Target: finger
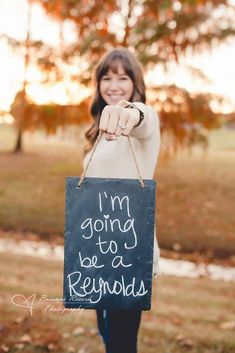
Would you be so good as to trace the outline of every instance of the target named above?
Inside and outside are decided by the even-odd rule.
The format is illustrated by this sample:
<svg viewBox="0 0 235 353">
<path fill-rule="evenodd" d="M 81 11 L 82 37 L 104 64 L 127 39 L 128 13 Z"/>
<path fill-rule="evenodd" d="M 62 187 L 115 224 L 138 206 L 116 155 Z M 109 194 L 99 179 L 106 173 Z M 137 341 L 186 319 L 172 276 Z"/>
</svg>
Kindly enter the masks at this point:
<svg viewBox="0 0 235 353">
<path fill-rule="evenodd" d="M 103 110 L 101 114 L 100 120 L 99 127 L 100 130 L 106 132 L 107 130 L 110 117 L 108 106 L 106 106 Z"/>
<path fill-rule="evenodd" d="M 126 124 L 126 126 L 122 133 L 124 136 L 128 136 L 130 133 L 134 126 L 134 125 L 133 121 L 129 119 Z"/>
<path fill-rule="evenodd" d="M 111 107 L 109 112 L 110 116 L 108 124 L 107 132 L 111 134 L 115 134 L 115 133 L 117 126 L 119 118 L 119 114 L 120 107 Z"/>
<path fill-rule="evenodd" d="M 120 114 L 117 127 L 115 133 L 116 136 L 120 136 L 122 135 L 124 130 L 125 130 L 128 118 L 127 112 L 126 112 L 124 107 L 124 111 Z"/>
<path fill-rule="evenodd" d="M 107 141 L 112 141 L 117 140 L 117 139 L 116 135 L 111 134 L 107 133 L 104 133 L 104 136 Z"/>
</svg>

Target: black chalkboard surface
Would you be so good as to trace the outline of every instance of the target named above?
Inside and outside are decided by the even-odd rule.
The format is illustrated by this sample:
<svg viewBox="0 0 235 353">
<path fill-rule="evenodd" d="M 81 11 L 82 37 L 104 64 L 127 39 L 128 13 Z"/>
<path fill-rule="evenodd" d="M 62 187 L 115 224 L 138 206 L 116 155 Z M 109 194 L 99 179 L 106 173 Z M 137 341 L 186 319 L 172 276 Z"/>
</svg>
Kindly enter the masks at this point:
<svg viewBox="0 0 235 353">
<path fill-rule="evenodd" d="M 152 180 L 144 180 L 145 188 L 141 187 L 138 179 L 122 179 L 86 177 L 82 185 L 78 187 L 79 177 L 66 177 L 66 186 L 65 229 L 64 264 L 64 307 L 69 308 L 106 309 L 128 309 L 151 310 L 151 298 L 153 251 L 155 212 L 155 194 L 156 182 Z"/>
</svg>

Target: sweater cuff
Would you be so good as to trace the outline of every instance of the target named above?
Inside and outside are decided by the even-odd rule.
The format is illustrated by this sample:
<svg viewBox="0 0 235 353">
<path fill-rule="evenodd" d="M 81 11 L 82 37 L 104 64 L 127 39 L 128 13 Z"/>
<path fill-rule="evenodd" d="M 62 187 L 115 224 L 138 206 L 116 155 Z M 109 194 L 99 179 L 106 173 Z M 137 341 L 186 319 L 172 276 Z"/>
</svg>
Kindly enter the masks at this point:
<svg viewBox="0 0 235 353">
<path fill-rule="evenodd" d="M 139 126 L 134 127 L 130 133 L 130 136 L 135 137 L 133 138 L 142 139 L 149 138 L 155 132 L 158 125 L 158 118 L 156 114 L 152 108 L 148 106 L 141 102 L 134 102 L 132 103 L 141 110 L 144 114 L 144 118 Z"/>
</svg>

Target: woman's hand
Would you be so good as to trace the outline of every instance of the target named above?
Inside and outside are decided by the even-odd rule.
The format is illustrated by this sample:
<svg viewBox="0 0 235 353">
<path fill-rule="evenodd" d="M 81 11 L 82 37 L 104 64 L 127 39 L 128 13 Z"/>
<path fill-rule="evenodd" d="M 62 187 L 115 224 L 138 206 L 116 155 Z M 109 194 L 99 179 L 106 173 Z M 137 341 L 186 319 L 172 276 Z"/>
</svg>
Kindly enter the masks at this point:
<svg viewBox="0 0 235 353">
<path fill-rule="evenodd" d="M 137 109 L 129 108 L 125 108 L 119 105 L 107 105 L 103 110 L 100 119 L 99 129 L 104 132 L 105 139 L 109 141 L 117 140 L 120 135 L 128 136 L 133 128 L 137 125 L 139 121 L 140 115 L 139 111 Z"/>
</svg>

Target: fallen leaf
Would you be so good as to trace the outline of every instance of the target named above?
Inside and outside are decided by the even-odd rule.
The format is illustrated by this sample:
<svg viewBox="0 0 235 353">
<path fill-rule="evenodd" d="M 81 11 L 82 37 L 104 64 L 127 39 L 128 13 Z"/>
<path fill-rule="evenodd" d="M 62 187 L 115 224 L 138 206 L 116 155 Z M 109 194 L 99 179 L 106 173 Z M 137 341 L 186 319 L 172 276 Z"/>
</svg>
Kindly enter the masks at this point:
<svg viewBox="0 0 235 353">
<path fill-rule="evenodd" d="M 31 343 L 32 342 L 32 338 L 28 335 L 26 334 L 22 336 L 19 340 L 20 343 Z"/>
<path fill-rule="evenodd" d="M 208 200 L 204 202 L 203 206 L 208 209 L 214 210 L 215 209 L 215 205 L 214 202 L 213 202 L 209 200 Z"/>
<path fill-rule="evenodd" d="M 173 250 L 178 251 L 182 250 L 181 249 L 181 245 L 178 243 L 174 243 L 173 246 Z"/>
<path fill-rule="evenodd" d="M 0 346 L 0 349 L 4 352 L 9 352 L 10 348 L 7 346 L 3 344 L 3 345 Z"/>
<path fill-rule="evenodd" d="M 48 350 L 54 350 L 56 347 L 57 346 L 53 343 L 49 343 L 47 346 Z"/>
<path fill-rule="evenodd" d="M 16 343 L 15 345 L 14 343 L 14 348 L 21 350 L 24 348 L 25 344 L 23 343 Z"/>
<path fill-rule="evenodd" d="M 98 334 L 98 329 L 94 327 L 90 327 L 92 328 L 88 328 L 86 331 L 86 334 L 89 336 L 94 336 Z"/>
<path fill-rule="evenodd" d="M 194 346 L 194 344 L 192 340 L 188 339 L 183 339 L 185 340 L 180 341 L 180 345 L 184 347 L 189 347 L 189 348 Z"/>
<path fill-rule="evenodd" d="M 184 336 L 181 334 L 177 334 L 175 337 L 176 342 L 177 341 L 181 341 L 180 340 L 184 339 Z"/>
<path fill-rule="evenodd" d="M 174 316 L 172 317 L 171 318 L 171 322 L 174 324 L 179 326 L 183 324 L 183 321 L 179 318 L 175 316 Z"/>
<path fill-rule="evenodd" d="M 187 338 L 182 334 L 179 334 L 175 336 L 175 339 L 178 343 L 179 341 L 180 346 L 184 347 L 188 347 L 189 348 L 194 346 L 194 345 L 193 341 Z"/>
<path fill-rule="evenodd" d="M 83 348 L 79 349 L 77 353 L 89 353 L 89 349 L 88 351 L 87 347 L 81 347 Z"/>
<path fill-rule="evenodd" d="M 21 316 L 18 317 L 14 319 L 14 323 L 20 324 L 21 323 L 25 320 L 25 317 Z"/>
<path fill-rule="evenodd" d="M 61 337 L 61 335 L 59 333 L 55 332 L 51 332 L 50 334 L 46 335 L 41 335 L 40 339 L 38 340 L 40 345 L 41 344 L 47 346 L 51 344 L 55 344 L 55 345 L 60 341 Z"/>
<path fill-rule="evenodd" d="M 72 331 L 72 333 L 75 337 L 76 336 L 80 335 L 85 334 L 85 328 L 84 327 L 80 327 L 80 326 L 76 328 Z"/>
<path fill-rule="evenodd" d="M 67 351 L 67 353 L 72 353 L 76 352 L 76 349 L 72 346 L 68 346 Z"/>
<path fill-rule="evenodd" d="M 224 322 L 220 324 L 220 328 L 225 329 L 231 329 L 231 330 L 235 329 L 235 321 L 227 321 L 229 322 Z"/>
</svg>

